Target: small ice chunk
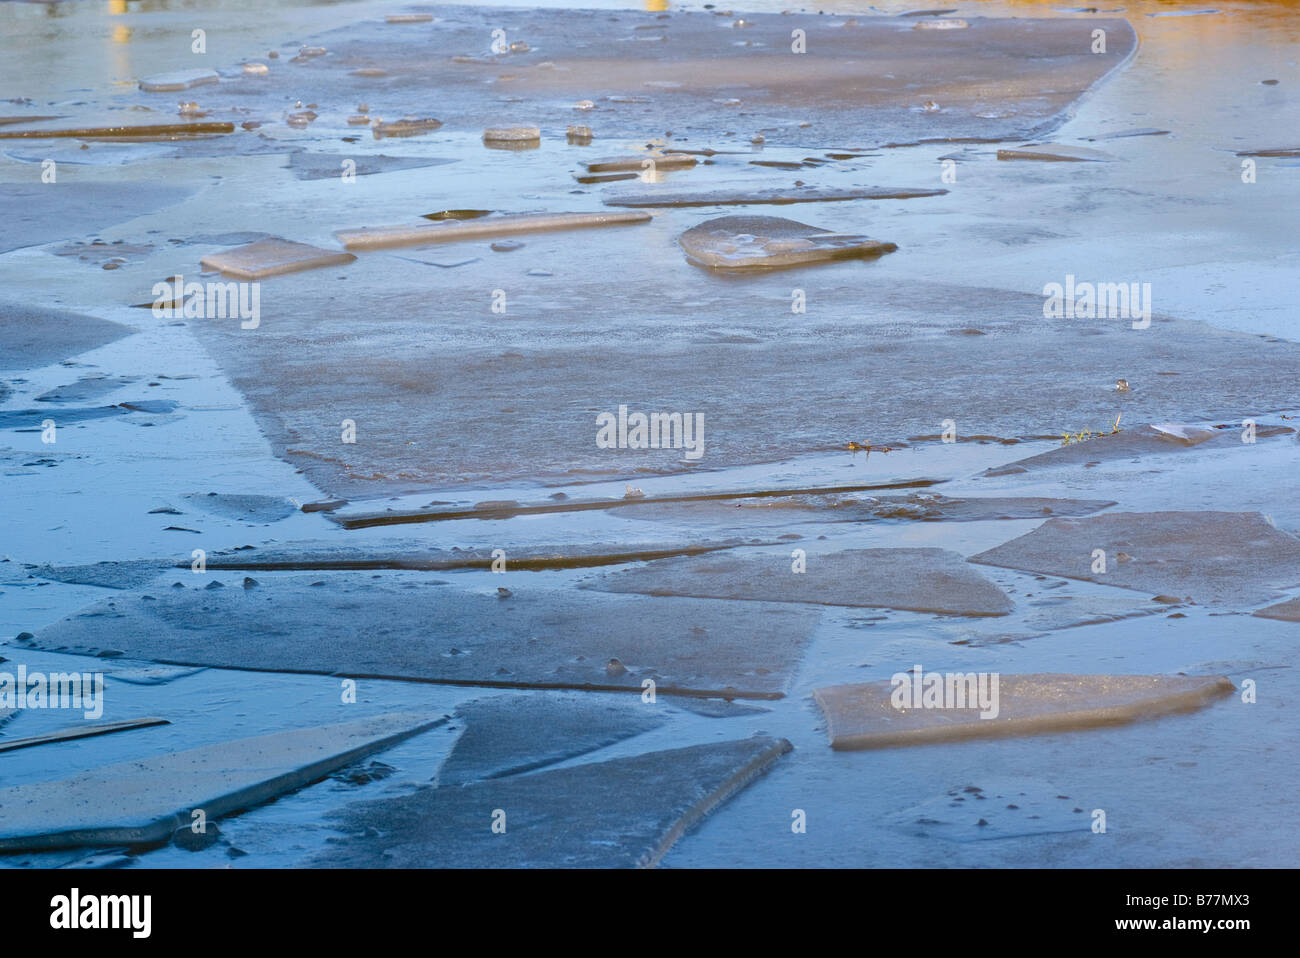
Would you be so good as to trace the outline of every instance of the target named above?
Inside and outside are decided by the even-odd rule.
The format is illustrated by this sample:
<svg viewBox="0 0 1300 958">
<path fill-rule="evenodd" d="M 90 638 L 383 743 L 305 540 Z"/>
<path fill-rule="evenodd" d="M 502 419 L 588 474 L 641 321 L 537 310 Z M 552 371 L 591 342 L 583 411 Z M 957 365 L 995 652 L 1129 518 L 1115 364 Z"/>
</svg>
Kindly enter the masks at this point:
<svg viewBox="0 0 1300 958">
<path fill-rule="evenodd" d="M 756 216 L 726 216 L 707 221 L 684 232 L 678 240 L 689 260 L 704 266 L 731 269 L 783 267 L 808 263 L 878 255 L 896 250 L 896 244 L 873 240 L 864 236 L 839 234 L 783 218 Z"/>
<path fill-rule="evenodd" d="M 220 76 L 213 70 L 195 69 L 154 75 L 139 80 L 139 88 L 144 92 L 169 92 L 185 90 L 200 85 L 220 82 Z"/>
<path fill-rule="evenodd" d="M 268 65 L 260 62 L 247 62 L 242 65 L 242 70 L 245 75 L 266 75 L 269 71 Z"/>
<path fill-rule="evenodd" d="M 399 24 L 431 22 L 434 19 L 432 13 L 409 13 L 407 14 L 392 14 L 385 17 L 386 22 L 390 24 Z"/>
<path fill-rule="evenodd" d="M 482 137 L 485 142 L 502 141 L 510 142 L 529 141 L 540 141 L 541 131 L 536 127 L 512 127 L 510 128 L 490 128 L 485 130 Z"/>
</svg>

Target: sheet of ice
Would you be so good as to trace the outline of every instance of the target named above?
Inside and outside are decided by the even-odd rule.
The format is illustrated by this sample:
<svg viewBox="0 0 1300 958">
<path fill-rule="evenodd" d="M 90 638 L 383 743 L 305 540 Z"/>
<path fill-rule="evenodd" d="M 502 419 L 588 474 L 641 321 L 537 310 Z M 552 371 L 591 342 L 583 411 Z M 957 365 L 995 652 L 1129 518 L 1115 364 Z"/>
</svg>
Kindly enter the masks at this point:
<svg viewBox="0 0 1300 958">
<path fill-rule="evenodd" d="M 640 173 L 649 168 L 657 170 L 685 169 L 693 167 L 699 162 L 691 155 L 680 153 L 659 154 L 649 153 L 637 156 L 606 158 L 584 162 L 586 169 L 591 173 L 633 172 Z M 579 131 L 587 128 L 572 128 Z M 583 136 L 580 132 L 575 135 Z"/>
<path fill-rule="evenodd" d="M 346 252 L 322 249 L 311 245 L 277 238 L 268 238 L 243 246 L 201 257 L 200 263 L 206 269 L 219 271 L 226 275 L 245 280 L 258 280 L 283 274 L 350 263 L 356 259 L 355 255 Z"/>
<path fill-rule="evenodd" d="M 477 699 L 459 706 L 454 718 L 465 721 L 466 728 L 435 777 L 438 787 L 456 786 L 528 772 L 605 747 L 662 725 L 664 718 L 659 710 L 637 698 L 624 696 L 617 700 L 582 693 L 563 697 L 532 694 Z"/>
<path fill-rule="evenodd" d="M 129 335 L 134 331 L 130 327 L 97 317 L 66 311 L 0 302 L 0 370 L 13 371 L 37 368 L 71 358 Z"/>
<path fill-rule="evenodd" d="M 456 241 L 535 232 L 642 223 L 651 220 L 650 214 L 640 213 L 537 213 L 496 216 L 464 221 L 453 220 L 407 226 L 369 227 L 337 231 L 335 235 L 349 249 L 373 249 Z"/>
<path fill-rule="evenodd" d="M 980 708 L 932 707 L 895 708 L 892 699 L 896 687 L 893 680 L 819 688 L 813 695 L 826 717 L 829 742 L 834 749 L 871 749 L 1013 735 L 1061 733 L 1155 718 L 1200 708 L 1236 689 L 1231 681 L 1223 677 L 1047 674 L 998 675 L 998 714 L 985 719 Z"/>
<path fill-rule="evenodd" d="M 169 664 L 402 678 L 490 686 L 630 690 L 641 693 L 648 678 L 661 690 L 758 698 L 781 698 L 820 617 L 819 611 L 770 602 L 725 603 L 693 598 L 665 599 L 517 584 L 503 596 L 492 573 L 462 573 L 454 584 L 413 573 L 390 573 L 363 578 L 347 572 L 320 572 L 313 576 L 273 573 L 257 574 L 255 587 L 241 588 L 242 575 L 180 573 L 179 586 L 158 584 L 107 599 L 36 632 L 33 648 L 93 655 L 112 650 L 131 658 Z M 606 669 L 611 658 L 624 664 L 622 672 Z"/>
<path fill-rule="evenodd" d="M 653 596 L 688 596 L 898 609 L 966 616 L 1001 616 L 1011 611 L 1014 605 L 1000 589 L 953 552 L 937 548 L 861 549 L 805 554 L 806 571 L 797 571 L 790 553 L 749 556 L 728 555 L 663 559 L 596 579 L 590 587 L 608 591 L 641 593 Z"/>
<path fill-rule="evenodd" d="M 670 520 L 728 522 L 752 528 L 757 525 L 787 525 L 794 521 L 862 522 L 896 520 L 965 522 L 1087 515 L 1115 505 L 1114 501 L 1100 500 L 1056 499 L 1041 497 L 952 497 L 932 492 L 919 492 L 908 495 L 870 495 L 866 494 L 767 496 L 759 498 L 636 504 L 632 507 L 611 506 L 612 513 L 622 518 L 656 521 Z"/>
<path fill-rule="evenodd" d="M 1053 144 L 1046 143 L 1016 148 L 999 149 L 996 156 L 1000 160 L 1030 160 L 1064 162 L 1099 162 L 1114 159 L 1112 155 L 1098 150 L 1071 145 Z"/>
<path fill-rule="evenodd" d="M 201 137 L 235 132 L 233 123 L 222 121 L 195 122 L 139 125 L 135 124 L 101 127 L 44 128 L 32 130 L 0 130 L 0 139 L 30 139 L 65 138 L 114 140 L 119 139 L 130 142 L 154 140 L 165 140 L 181 137 Z"/>
<path fill-rule="evenodd" d="M 472 569 L 528 571 L 582 568 L 705 553 L 746 545 L 771 544 L 772 540 L 734 538 L 715 540 L 684 540 L 594 542 L 554 545 L 533 543 L 516 545 L 504 540 L 492 546 L 435 548 L 416 542 L 391 542 L 381 549 L 314 542 L 299 542 L 233 550 L 212 550 L 205 554 L 206 567 L 212 571 L 273 572 L 277 571 L 406 570 L 443 571 Z M 167 572 L 192 567 L 189 555 L 181 559 L 107 560 L 92 564 L 72 565 L 31 564 L 25 567 L 30 575 L 53 581 L 118 589 L 135 589 Z M 208 496 L 186 497 L 214 515 L 249 522 L 268 522 L 286 518 L 285 501 L 277 497 L 236 495 Z M 207 509 L 204 501 L 216 498 L 216 504 Z M 168 510 L 158 515 L 184 514 Z"/>
<path fill-rule="evenodd" d="M 1276 529 L 1263 514 L 1255 512 L 1169 511 L 1165 512 L 1116 512 L 1093 517 L 1050 519 L 1028 534 L 971 557 L 969 561 L 1079 579 L 1234 608 L 1251 608 L 1275 598 L 1279 591 L 1300 586 L 1300 539 Z"/>
<path fill-rule="evenodd" d="M 775 268 L 855 258 L 873 257 L 896 250 L 896 244 L 870 239 L 864 236 L 840 234 L 783 218 L 760 216 L 727 216 L 713 219 L 686 230 L 678 240 L 688 259 L 703 266 L 724 269 Z"/>
<path fill-rule="evenodd" d="M 643 139 L 646 130 L 672 130 L 679 137 L 713 136 L 734 128 L 741 113 L 745 126 L 802 146 L 825 146 L 825 129 L 847 143 L 902 143 L 962 137 L 1027 138 L 1059 124 L 1068 106 L 1136 49 L 1136 34 L 1123 18 L 1030 18 L 968 20 L 968 29 L 953 29 L 958 21 L 937 21 L 939 29 L 915 28 L 921 20 L 858 16 L 854 27 L 835 15 L 799 20 L 773 13 L 744 14 L 745 30 L 738 46 L 733 31 L 721 39 L 713 11 L 617 11 L 611 17 L 574 17 L 567 10 L 529 10 L 511 15 L 511 36 L 527 35 L 509 55 L 491 57 L 483 38 L 500 26 L 502 14 L 492 9 L 453 6 L 438 8 L 441 19 L 416 45 L 409 32 L 378 22 L 360 24 L 319 37 L 332 54 L 304 62 L 282 84 L 318 84 L 351 99 L 376 81 L 352 74 L 377 70 L 390 97 L 426 102 L 430 90 L 439 91 L 438 110 L 450 126 L 481 129 L 482 116 L 500 124 L 561 128 L 573 118 L 574 104 L 598 112 L 602 136 Z M 791 56 L 791 30 L 795 24 L 807 31 L 808 56 Z M 1016 104 L 1015 111 L 989 116 L 988 93 Z M 1107 52 L 1091 53 L 1091 30 L 1107 30 Z M 917 112 L 919 102 L 932 95 L 945 105 L 937 113 Z M 276 82 L 287 70 L 259 80 L 282 98 L 288 93 Z M 647 86 L 671 77 L 678 86 Z"/>
<path fill-rule="evenodd" d="M 158 717 L 148 717 L 135 719 L 84 723 L 61 730 L 17 738 L 0 738 L 0 753 L 78 738 L 84 738 L 164 724 L 169 724 L 169 720 Z"/>
<path fill-rule="evenodd" d="M 202 809 L 209 820 L 261 803 L 318 779 L 326 774 L 446 721 L 442 718 L 412 712 L 237 740 L 110 765 L 60 781 L 13 786 L 0 789 L 0 851 L 142 843 L 164 840 L 178 827 L 191 825 L 191 810 Z"/>
<path fill-rule="evenodd" d="M 949 192 L 941 188 L 905 188 L 871 187 L 845 189 L 837 188 L 796 187 L 787 189 L 750 189 L 680 190 L 668 189 L 609 195 L 604 201 L 606 205 L 633 207 L 682 207 L 740 205 L 786 205 L 805 202 L 830 202 L 862 199 L 879 200 L 939 196 Z"/>
<path fill-rule="evenodd" d="M 333 817 L 346 836 L 313 863 L 327 867 L 655 867 L 678 839 L 793 748 L 785 739 L 757 737 L 746 740 L 699 745 L 453 788 L 427 788 L 413 794 L 351 805 Z M 556 827 L 574 818 L 574 795 L 601 796 L 583 808 L 581 828 Z"/>
<path fill-rule="evenodd" d="M 985 477 L 995 477 L 1057 467 L 1078 467 L 1121 459 L 1133 459 L 1180 453 L 1192 449 L 1211 448 L 1221 453 L 1251 452 L 1254 446 L 1242 442 L 1243 428 L 1239 422 L 1226 429 L 1208 429 L 1180 424 L 1142 425 L 1112 433 L 1107 431 L 1113 424 L 1101 423 L 1096 428 L 1100 435 L 1071 442 L 1032 456 L 993 467 L 985 471 Z M 1289 427 L 1274 425 L 1259 425 L 1254 434 L 1256 440 L 1295 432 Z"/>
<path fill-rule="evenodd" d="M 51 242 L 87 237 L 106 227 L 136 218 L 182 201 L 194 193 L 194 187 L 156 183 L 142 185 L 130 182 L 108 183 L 75 181 L 54 189 L 34 181 L 0 184 L 0 219 L 5 225 L 0 241 L 0 253 Z M 4 353 L 0 352 L 0 363 L 5 362 Z"/>
<path fill-rule="evenodd" d="M 1257 616 L 1291 622 L 1300 622 L 1300 598 L 1293 598 L 1256 611 L 1252 614 Z"/>
<path fill-rule="evenodd" d="M 204 69 L 194 69 L 162 74 L 156 74 L 139 80 L 139 90 L 150 93 L 181 91 L 201 85 L 219 83 L 221 78 L 216 71 Z"/>
<path fill-rule="evenodd" d="M 361 154 L 355 155 L 302 152 L 289 155 L 287 166 L 299 180 L 319 180 L 341 177 L 345 171 L 362 176 L 435 166 L 457 162 L 451 158 L 421 157 L 400 157 L 381 154 Z"/>
</svg>

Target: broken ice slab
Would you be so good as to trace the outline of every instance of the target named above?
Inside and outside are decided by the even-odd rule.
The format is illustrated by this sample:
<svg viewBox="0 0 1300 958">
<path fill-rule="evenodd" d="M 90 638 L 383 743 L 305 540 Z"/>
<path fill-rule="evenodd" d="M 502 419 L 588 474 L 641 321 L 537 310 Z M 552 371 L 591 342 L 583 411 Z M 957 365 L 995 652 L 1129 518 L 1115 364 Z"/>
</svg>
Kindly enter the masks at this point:
<svg viewBox="0 0 1300 958">
<path fill-rule="evenodd" d="M 728 269 L 774 268 L 818 262 L 875 256 L 897 250 L 896 244 L 873 240 L 864 236 L 840 234 L 783 218 L 759 216 L 727 216 L 710 220 L 686 230 L 679 238 L 679 243 L 689 260 L 703 266 Z"/>
<path fill-rule="evenodd" d="M 604 199 L 605 205 L 633 207 L 677 207 L 735 205 L 784 205 L 806 202 L 826 202 L 865 199 L 873 200 L 900 199 L 939 196 L 947 193 L 947 189 L 873 187 L 840 189 L 832 188 L 796 188 L 786 189 L 722 190 L 701 191 L 659 190 L 613 195 Z"/>
<path fill-rule="evenodd" d="M 645 498 L 608 498 L 571 499 L 566 497 L 557 502 L 526 504 L 514 501 L 477 503 L 470 509 L 456 504 L 449 508 L 429 507 L 407 511 L 392 510 L 381 512 L 332 514 L 328 517 L 349 530 L 374 526 L 441 521 L 468 518 L 495 520 L 518 516 L 608 509 L 617 506 L 651 505 L 805 495 L 846 493 L 876 490 L 930 487 L 945 480 L 922 479 L 828 487 L 738 491 L 722 490 L 707 493 Z"/>
<path fill-rule="evenodd" d="M 391 24 L 427 23 L 433 21 L 433 15 L 430 13 L 408 13 L 406 14 L 394 14 L 386 15 L 385 22 Z"/>
<path fill-rule="evenodd" d="M 1091 833 L 1093 803 L 1064 793 L 1061 787 L 1033 779 L 988 779 L 981 776 L 975 780 L 982 784 L 957 784 L 938 795 L 888 817 L 887 821 L 913 835 L 965 842 L 1076 832 Z"/>
<path fill-rule="evenodd" d="M 509 776 L 533 770 L 602 748 L 661 726 L 665 720 L 664 710 L 631 697 L 592 697 L 589 693 L 566 695 L 536 692 L 528 694 L 478 699 L 458 706 L 456 717 L 466 722 L 466 728 L 435 777 L 440 787 Z"/>
<path fill-rule="evenodd" d="M 649 222 L 651 215 L 646 213 L 535 213 L 487 217 L 466 221 L 448 221 L 407 226 L 369 227 L 336 231 L 336 236 L 347 249 L 373 249 L 456 241 L 544 231 Z"/>
<path fill-rule="evenodd" d="M 154 75 L 139 80 L 139 89 L 144 92 L 171 92 L 184 90 L 205 84 L 220 83 L 220 77 L 214 70 L 194 69 Z"/>
<path fill-rule="evenodd" d="M 582 568 L 705 553 L 745 545 L 771 544 L 757 539 L 693 540 L 687 541 L 635 542 L 513 546 L 506 542 L 491 547 L 434 549 L 415 543 L 396 543 L 380 550 L 314 543 L 298 543 L 285 546 L 207 552 L 208 570 L 250 572 L 376 570 L 446 571 L 464 569 L 490 569 L 501 561 L 494 553 L 500 548 L 506 553 L 508 570 L 529 571 Z M 92 564 L 59 566 L 44 564 L 26 565 L 28 573 L 41 579 L 127 590 L 145 585 L 166 570 L 190 569 L 190 558 L 104 561 Z M 244 502 L 245 497 L 231 497 L 211 511 L 229 517 L 263 522 L 282 511 L 273 496 L 268 503 Z"/>
<path fill-rule="evenodd" d="M 698 162 L 694 156 L 680 153 L 669 153 L 661 155 L 649 154 L 627 157 L 606 158 L 587 162 L 584 164 L 589 173 L 607 173 L 633 171 L 638 173 L 646 169 L 666 170 L 693 168 Z"/>
<path fill-rule="evenodd" d="M 1237 152 L 1236 156 L 1261 157 L 1291 157 L 1300 156 L 1300 146 L 1293 147 L 1282 147 L 1268 148 Z"/>
<path fill-rule="evenodd" d="M 410 137 L 437 130 L 443 125 L 440 120 L 430 117 L 407 116 L 395 121 L 384 122 L 376 117 L 371 128 L 375 139 L 386 137 Z"/>
<path fill-rule="evenodd" d="M 134 332 L 132 328 L 115 322 L 69 311 L 5 303 L 0 303 L 0 370 L 13 371 L 36 368 L 64 360 L 115 341 Z"/>
<path fill-rule="evenodd" d="M 1070 162 L 1098 162 L 1113 159 L 1113 156 L 1102 151 L 1081 147 L 1057 144 L 1037 144 L 1029 146 L 1011 149 L 999 149 L 996 156 L 1000 160 L 1028 160 Z"/>
<path fill-rule="evenodd" d="M 912 29 L 916 30 L 946 30 L 965 29 L 969 27 L 969 23 L 966 20 L 958 18 L 953 18 L 949 19 L 942 19 L 922 20 L 917 22 Z"/>
<path fill-rule="evenodd" d="M 1293 598 L 1256 611 L 1253 615 L 1261 617 L 1293 622 L 1300 622 L 1300 598 Z"/>
<path fill-rule="evenodd" d="M 786 739 L 757 738 L 693 746 L 453 788 L 427 788 L 412 794 L 351 805 L 332 815 L 347 834 L 312 863 L 329 867 L 656 867 L 680 837 L 793 748 Z M 502 809 L 506 816 L 503 834 L 483 825 L 491 809 Z M 580 811 L 581 827 L 574 827 L 575 796 L 587 796 Z"/>
<path fill-rule="evenodd" d="M 986 478 L 1022 473 L 1037 469 L 1064 466 L 1078 466 L 1125 458 L 1180 452 L 1208 443 L 1219 449 L 1234 449 L 1243 446 L 1240 429 L 1236 426 L 1222 430 L 1170 423 L 1128 428 L 1060 446 L 1026 458 L 990 468 L 983 473 Z M 1262 438 L 1295 432 L 1289 427 L 1261 424 L 1256 431 L 1256 438 Z"/>
<path fill-rule="evenodd" d="M 0 753 L 57 742 L 66 741 L 161 725 L 170 724 L 169 720 L 157 717 L 101 722 L 82 722 L 68 728 L 21 738 L 8 738 L 0 739 Z"/>
<path fill-rule="evenodd" d="M 1300 539 L 1278 530 L 1259 512 L 1172 511 L 1111 513 L 1085 519 L 1051 519 L 1027 534 L 970 558 L 972 562 L 1087 580 L 1101 584 L 1245 608 L 1273 599 L 1279 591 L 1300 585 Z"/>
<path fill-rule="evenodd" d="M 142 844 L 165 840 L 178 826 L 191 824 L 191 809 L 202 808 L 209 820 L 256 805 L 315 781 L 332 771 L 447 721 L 420 713 L 395 713 L 365 720 L 277 733 L 140 758 L 87 771 L 70 778 L 0 789 L 0 851 L 9 851 L 116 844 Z"/>
<path fill-rule="evenodd" d="M 685 557 L 659 560 L 601 577 L 586 588 L 657 596 L 686 596 L 893 609 L 954 615 L 999 616 L 1008 614 L 1014 606 L 1004 592 L 956 553 L 938 548 L 851 549 L 846 551 L 808 554 L 805 573 L 793 574 L 791 556 L 785 552 L 765 555 Z"/>
<path fill-rule="evenodd" d="M 935 493 L 921 492 L 903 496 L 825 495 L 766 496 L 749 499 L 635 503 L 633 507 L 623 508 L 627 503 L 616 503 L 610 508 L 618 517 L 656 521 L 671 519 L 715 522 L 733 520 L 750 525 L 767 521 L 776 524 L 810 521 L 830 521 L 837 522 L 893 520 L 935 521 L 979 521 L 1089 515 L 1115 505 L 1115 501 L 1062 499 L 1035 497 L 950 497 Z"/>
<path fill-rule="evenodd" d="M 935 701 L 939 706 L 896 708 L 893 701 L 902 701 L 899 689 L 915 693 L 914 687 L 892 680 L 819 688 L 813 695 L 826 717 L 828 736 L 833 749 L 871 749 L 1018 735 L 1058 733 L 1126 723 L 1197 709 L 1235 690 L 1231 679 L 1221 676 L 1021 674 L 988 675 L 985 681 L 986 700 L 996 705 L 996 716 L 991 708 L 952 706 L 973 691 L 980 674 L 927 672 L 920 679 L 922 702 Z M 899 673 L 914 683 L 916 672 Z M 996 698 L 992 698 L 993 680 L 998 680 Z"/>
<path fill-rule="evenodd" d="M 663 694 L 676 691 L 749 698 L 781 698 L 821 613 L 817 610 L 768 602 L 726 603 L 690 598 L 654 598 L 513 584 L 513 594 L 502 597 L 491 583 L 459 577 L 457 585 L 396 575 L 359 578 L 350 573 L 259 574 L 254 588 L 238 588 L 239 578 L 210 572 L 201 576 L 186 572 L 182 586 L 119 594 L 40 631 L 30 647 L 94 655 L 111 647 L 129 658 L 170 664 L 411 679 L 450 684 L 642 691 L 642 681 L 651 677 Z M 617 658 L 625 669 L 612 675 L 606 665 Z"/>
<path fill-rule="evenodd" d="M 208 270 L 217 270 L 228 276 L 244 280 L 255 280 L 305 270 L 345 264 L 355 260 L 356 256 L 350 253 L 323 249 L 306 244 L 275 238 L 268 238 L 243 246 L 204 256 L 200 261 L 202 267 Z"/>
</svg>

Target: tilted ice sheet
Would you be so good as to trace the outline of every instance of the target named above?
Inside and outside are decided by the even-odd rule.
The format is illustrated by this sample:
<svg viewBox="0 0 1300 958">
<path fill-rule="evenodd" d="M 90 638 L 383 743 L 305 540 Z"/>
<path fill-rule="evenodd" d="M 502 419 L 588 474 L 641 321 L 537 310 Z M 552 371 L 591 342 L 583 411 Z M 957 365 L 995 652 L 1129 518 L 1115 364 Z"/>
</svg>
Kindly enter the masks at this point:
<svg viewBox="0 0 1300 958">
<path fill-rule="evenodd" d="M 1022 675 L 998 675 L 998 713 L 985 719 L 980 708 L 926 707 L 896 708 L 891 700 L 896 686 L 889 681 L 819 688 L 814 697 L 825 715 L 831 746 L 837 749 L 869 749 L 1011 735 L 1062 732 L 1130 722 L 1198 708 L 1234 690 L 1233 682 L 1223 677 L 1040 674 Z"/>
</svg>

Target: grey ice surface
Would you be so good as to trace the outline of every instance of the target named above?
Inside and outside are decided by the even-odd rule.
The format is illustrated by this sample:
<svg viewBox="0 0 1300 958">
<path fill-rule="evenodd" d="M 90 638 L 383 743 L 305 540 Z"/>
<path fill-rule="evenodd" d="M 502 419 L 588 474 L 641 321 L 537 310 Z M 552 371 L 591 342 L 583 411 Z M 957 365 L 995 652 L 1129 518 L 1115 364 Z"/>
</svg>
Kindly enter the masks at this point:
<svg viewBox="0 0 1300 958">
<path fill-rule="evenodd" d="M 589 695 L 546 698 L 525 694 L 472 701 L 459 706 L 454 717 L 467 725 L 436 777 L 437 785 L 442 788 L 532 771 L 562 760 L 587 753 L 659 726 L 663 720 L 655 710 L 644 706 L 640 697 L 603 698 L 595 700 Z"/>
</svg>

